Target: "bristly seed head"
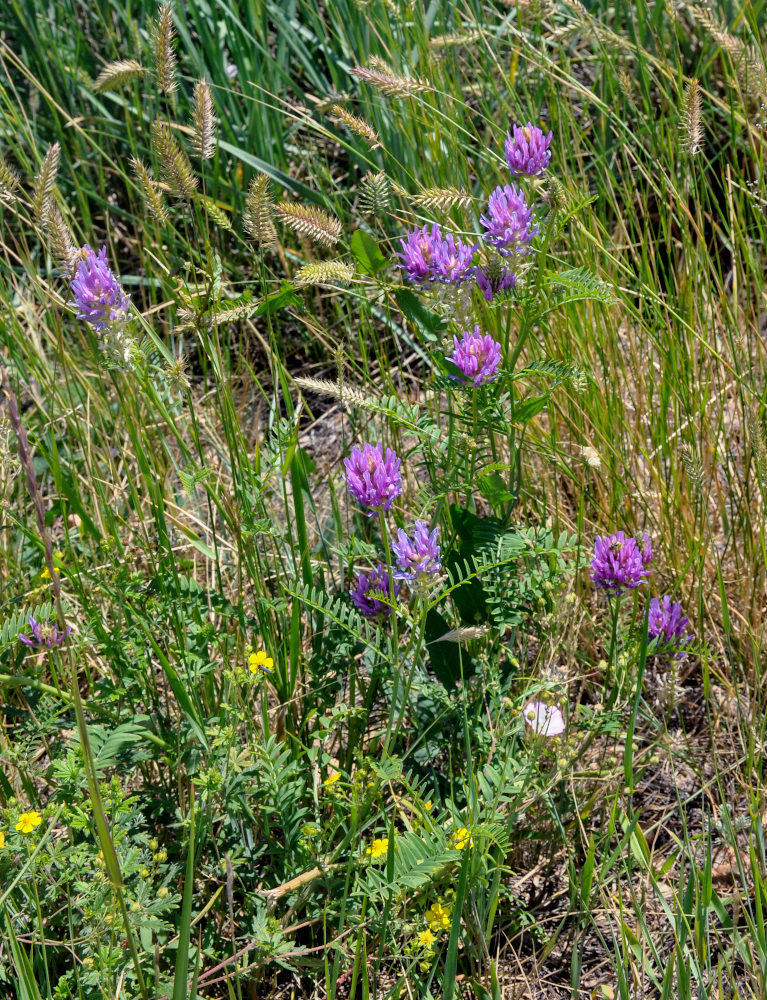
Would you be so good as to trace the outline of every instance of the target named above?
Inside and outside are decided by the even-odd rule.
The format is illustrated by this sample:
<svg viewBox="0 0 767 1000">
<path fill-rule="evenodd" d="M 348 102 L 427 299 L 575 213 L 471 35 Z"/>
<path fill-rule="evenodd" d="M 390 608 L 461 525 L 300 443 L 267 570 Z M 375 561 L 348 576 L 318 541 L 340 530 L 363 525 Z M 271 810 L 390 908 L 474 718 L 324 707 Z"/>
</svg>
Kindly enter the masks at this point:
<svg viewBox="0 0 767 1000">
<path fill-rule="evenodd" d="M 133 172 L 141 191 L 144 200 L 151 216 L 155 218 L 159 223 L 164 224 L 168 217 L 168 210 L 159 184 L 152 178 L 143 162 L 134 157 L 130 160 Z"/>
<path fill-rule="evenodd" d="M 340 221 L 317 207 L 287 202 L 281 202 L 276 209 L 277 213 L 284 223 L 299 234 L 305 235 L 325 248 L 331 248 L 338 240 L 343 230 Z"/>
<path fill-rule="evenodd" d="M 60 146 L 57 141 L 49 147 L 34 182 L 33 203 L 33 209 L 35 217 L 40 224 L 45 225 L 47 222 L 57 175 L 60 157 Z"/>
<path fill-rule="evenodd" d="M 146 71 L 139 62 L 133 59 L 115 61 L 108 64 L 103 68 L 94 82 L 93 89 L 95 93 L 100 93 L 113 90 L 142 76 Z"/>
<path fill-rule="evenodd" d="M 193 124 L 193 136 L 192 143 L 196 153 L 203 160 L 212 158 L 215 154 L 216 142 L 215 135 L 216 123 L 210 87 L 206 80 L 200 80 L 195 83 L 194 91 L 195 105 Z"/>
<path fill-rule="evenodd" d="M 157 21 L 151 27 L 151 36 L 155 66 L 155 72 L 160 92 L 172 99 L 177 88 L 176 69 L 176 58 L 173 44 L 174 34 L 172 7 L 171 2 L 160 4 Z"/>
<path fill-rule="evenodd" d="M 181 148 L 174 137 L 168 124 L 156 120 L 151 127 L 151 137 L 152 147 L 158 161 L 164 179 L 173 194 L 180 199 L 189 201 L 197 186 L 198 180 L 192 169 L 188 156 Z"/>
<path fill-rule="evenodd" d="M 682 149 L 692 156 L 701 151 L 704 141 L 702 117 L 700 87 L 698 79 L 692 78 L 688 82 L 685 88 L 682 111 L 680 118 L 680 139 Z"/>
<path fill-rule="evenodd" d="M 264 250 L 276 246 L 276 232 L 272 216 L 273 206 L 271 201 L 270 178 L 262 173 L 257 175 L 250 182 L 244 217 L 244 228 L 258 246 Z"/>
</svg>

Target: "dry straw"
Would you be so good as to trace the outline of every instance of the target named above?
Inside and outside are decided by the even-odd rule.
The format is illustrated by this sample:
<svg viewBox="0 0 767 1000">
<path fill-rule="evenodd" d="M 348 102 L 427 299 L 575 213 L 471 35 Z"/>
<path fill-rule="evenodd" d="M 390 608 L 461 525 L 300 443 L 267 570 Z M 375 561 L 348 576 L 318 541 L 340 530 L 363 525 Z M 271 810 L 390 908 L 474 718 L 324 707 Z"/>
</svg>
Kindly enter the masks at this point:
<svg viewBox="0 0 767 1000">
<path fill-rule="evenodd" d="M 341 222 L 319 208 L 286 202 L 282 202 L 276 209 L 277 213 L 284 223 L 296 232 L 306 236 L 323 247 L 330 248 L 338 241 L 342 231 Z"/>
</svg>

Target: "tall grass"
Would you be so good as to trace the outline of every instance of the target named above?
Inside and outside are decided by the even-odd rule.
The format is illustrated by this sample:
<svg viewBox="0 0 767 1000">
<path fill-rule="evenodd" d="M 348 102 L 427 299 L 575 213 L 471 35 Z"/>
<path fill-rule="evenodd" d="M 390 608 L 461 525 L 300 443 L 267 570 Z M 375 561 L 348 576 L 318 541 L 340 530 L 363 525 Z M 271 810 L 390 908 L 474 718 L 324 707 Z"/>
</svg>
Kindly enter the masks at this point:
<svg viewBox="0 0 767 1000">
<path fill-rule="evenodd" d="M 25 469 L 16 456 L 16 427 L 0 423 L 0 680 L 5 716 L 0 783 L 1 988 L 8 997 L 342 995 L 552 995 L 763 996 L 765 986 L 763 787 L 765 544 L 765 240 L 763 3 L 700 5 L 526 0 L 508 4 L 367 2 L 203 4 L 22 5 L 14 0 L 0 12 L 0 130 L 2 217 L 0 360 L 33 451 Z M 527 374 L 511 391 L 517 416 L 460 399 L 432 367 L 452 323 L 451 301 L 420 298 L 390 266 L 405 230 L 431 222 L 476 237 L 489 190 L 507 180 L 502 143 L 510 123 L 532 120 L 553 129 L 551 171 L 530 186 L 553 235 L 521 272 L 521 292 L 505 310 L 477 303 L 482 324 L 499 336 L 507 368 Z M 416 602 L 386 629 L 355 623 L 343 594 L 392 541 L 346 502 L 340 462 L 355 442 L 383 437 L 404 458 L 411 512 L 441 524 L 451 604 Z M 683 604 L 698 637 L 664 701 L 668 671 L 648 648 L 641 601 L 624 601 L 611 621 L 580 567 L 595 534 L 619 529 L 653 538 L 655 586 Z M 83 244 L 104 245 L 135 306 L 138 361 L 126 372 L 69 309 L 68 253 Z M 31 653 L 16 640 L 28 617 L 55 620 L 58 580 L 72 637 L 61 654 Z M 519 709 L 538 694 L 571 709 L 566 740 L 530 740 Z M 14 830 L 19 814 L 37 809 L 43 822 L 29 835 Z M 248 654 L 262 649 L 274 660 L 267 674 L 247 670 Z M 41 495 L 29 495 L 31 462 Z M 462 643 L 438 641 L 457 627 Z"/>
</svg>

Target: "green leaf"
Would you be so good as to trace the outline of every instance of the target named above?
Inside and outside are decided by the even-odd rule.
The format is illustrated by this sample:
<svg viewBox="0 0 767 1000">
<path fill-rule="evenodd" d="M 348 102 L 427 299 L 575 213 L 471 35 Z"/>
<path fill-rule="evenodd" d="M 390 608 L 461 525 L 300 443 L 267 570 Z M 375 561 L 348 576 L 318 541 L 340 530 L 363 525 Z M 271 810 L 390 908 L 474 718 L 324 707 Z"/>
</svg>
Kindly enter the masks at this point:
<svg viewBox="0 0 767 1000">
<path fill-rule="evenodd" d="M 490 503 L 493 508 L 499 507 L 506 502 L 513 499 L 513 494 L 508 491 L 506 481 L 501 477 L 499 473 L 495 472 L 491 474 L 480 476 L 478 480 L 478 484 L 481 495 Z"/>
<path fill-rule="evenodd" d="M 363 273 L 375 277 L 390 265 L 390 261 L 382 254 L 375 240 L 367 233 L 362 230 L 358 230 L 353 234 L 350 246 L 351 252 Z"/>
<path fill-rule="evenodd" d="M 400 288 L 395 293 L 395 299 L 402 313 L 416 328 L 425 339 L 431 342 L 435 342 L 439 339 L 439 335 L 445 327 L 443 319 L 426 308 L 419 297 L 407 288 Z"/>
</svg>

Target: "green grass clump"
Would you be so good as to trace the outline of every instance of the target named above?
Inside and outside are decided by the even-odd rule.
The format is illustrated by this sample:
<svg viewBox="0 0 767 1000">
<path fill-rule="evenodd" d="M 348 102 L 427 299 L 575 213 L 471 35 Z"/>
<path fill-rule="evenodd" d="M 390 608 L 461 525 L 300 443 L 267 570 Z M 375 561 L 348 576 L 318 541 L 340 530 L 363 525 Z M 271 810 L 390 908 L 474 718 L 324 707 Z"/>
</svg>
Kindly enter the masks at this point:
<svg viewBox="0 0 767 1000">
<path fill-rule="evenodd" d="M 90 997 L 475 996 L 761 997 L 765 994 L 764 721 L 765 490 L 764 253 L 765 4 L 580 3 L 562 0 L 417 5 L 391 0 L 160 6 L 145 3 L 45 7 L 32 0 L 0 11 L 0 373 L 0 684 L 4 721 L 0 783 L 0 995 L 47 1000 Z M 488 303 L 474 285 L 408 284 L 399 266 L 400 237 L 435 222 L 469 244 L 480 243 L 489 192 L 510 180 L 502 149 L 507 128 L 530 121 L 553 130 L 551 168 L 520 181 L 540 227 L 531 255 L 510 258 L 517 284 Z M 588 577 L 594 537 L 620 530 L 653 541 L 651 583 L 616 597 L 600 595 Z M 97 327 L 76 317 L 71 282 L 86 245 L 101 248 L 131 301 L 130 321 Z M 403 484 L 391 510 L 363 511 L 345 487 L 343 459 L 366 441 L 395 450 Z M 351 599 L 361 574 L 395 562 L 399 534 L 420 521 L 438 532 L 440 571 L 368 590 L 378 615 Z M 498 376 L 484 385 L 463 384 L 447 355 L 475 323 L 499 345 Z M 695 636 L 680 658 L 651 636 L 650 595 L 679 601 Z M 564 730 L 535 732 L 536 711 Z M 503 266 L 482 242 L 483 263 Z"/>
</svg>

